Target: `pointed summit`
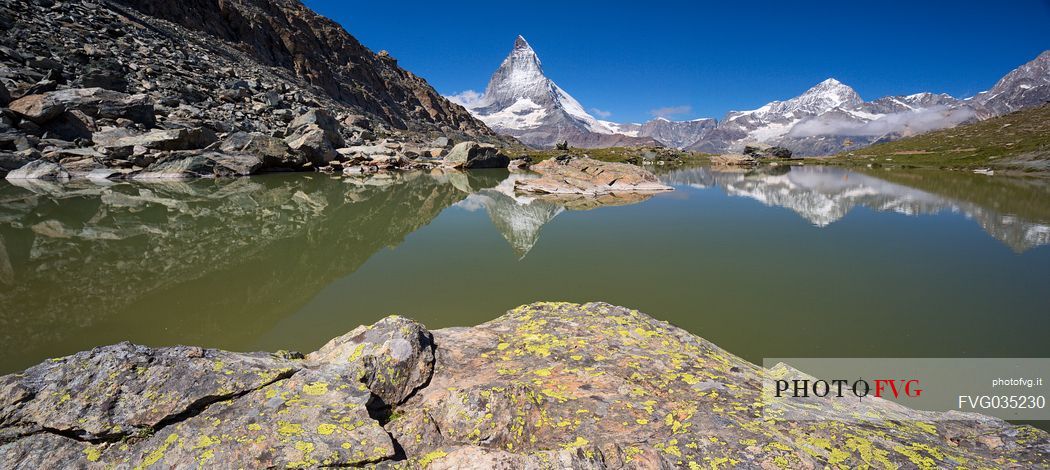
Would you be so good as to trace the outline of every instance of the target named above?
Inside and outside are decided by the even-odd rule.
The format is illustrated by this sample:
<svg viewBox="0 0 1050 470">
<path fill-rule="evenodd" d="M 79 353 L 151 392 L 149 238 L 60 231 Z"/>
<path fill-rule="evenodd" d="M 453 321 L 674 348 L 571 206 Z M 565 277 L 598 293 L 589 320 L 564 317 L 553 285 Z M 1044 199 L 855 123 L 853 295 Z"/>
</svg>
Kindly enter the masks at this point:
<svg viewBox="0 0 1050 470">
<path fill-rule="evenodd" d="M 829 78 L 814 86 L 798 97 L 785 102 L 791 110 L 800 109 L 818 114 L 840 107 L 856 106 L 863 103 L 863 99 L 849 86 L 833 78 Z"/>
<path fill-rule="evenodd" d="M 539 57 L 524 37 L 518 34 L 513 48 L 492 76 L 486 88 L 484 95 L 468 108 L 471 113 L 496 131 L 517 137 L 527 145 L 538 147 L 552 147 L 562 139 L 581 147 L 594 147 L 620 145 L 633 145 L 635 141 L 642 145 L 652 145 L 657 142 L 652 139 L 641 139 L 620 134 L 590 115 L 580 103 L 546 76 Z"/>
<path fill-rule="evenodd" d="M 524 50 L 533 51 L 530 45 L 527 41 L 522 35 L 518 35 L 514 47 L 515 50 Z"/>
</svg>

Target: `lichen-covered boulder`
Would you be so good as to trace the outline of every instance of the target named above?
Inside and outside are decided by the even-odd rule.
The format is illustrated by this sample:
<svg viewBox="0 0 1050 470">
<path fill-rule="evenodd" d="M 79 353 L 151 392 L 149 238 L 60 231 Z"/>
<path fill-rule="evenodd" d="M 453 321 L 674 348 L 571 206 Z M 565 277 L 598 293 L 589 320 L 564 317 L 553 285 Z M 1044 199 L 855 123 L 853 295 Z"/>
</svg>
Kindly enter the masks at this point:
<svg viewBox="0 0 1050 470">
<path fill-rule="evenodd" d="M 759 368 L 683 330 L 633 310 L 601 303 L 541 303 L 520 307 L 484 325 L 431 331 L 410 320 L 393 316 L 335 339 L 307 357 L 294 354 L 241 354 L 197 348 L 148 348 L 125 343 L 61 358 L 0 379 L 0 468 L 309 468 L 326 467 L 534 469 L 821 468 L 1046 468 L 1050 463 L 1050 436 L 1044 431 L 980 415 L 915 411 L 885 400 L 797 403 L 791 411 L 813 419 L 790 421 L 764 410 L 763 379 L 800 373 L 785 367 Z M 843 412 L 869 418 L 849 423 L 834 419 Z"/>
<path fill-rule="evenodd" d="M 362 326 L 344 335 L 334 339 L 317 351 L 307 356 L 307 362 L 311 364 L 329 364 L 362 363 L 366 371 L 365 384 L 386 405 L 400 404 L 415 391 L 430 381 L 434 364 L 434 345 L 431 333 L 418 323 L 399 316 L 390 316 L 371 326 Z"/>
<path fill-rule="evenodd" d="M 306 360 L 296 354 L 236 353 L 191 347 L 153 348 L 124 343 L 49 361 L 21 373 L 0 377 L 0 462 L 26 468 L 83 468 L 102 467 L 167 468 L 229 466 L 236 468 L 302 468 L 324 466 L 356 466 L 396 459 L 400 450 L 382 425 L 382 415 L 429 381 L 434 361 L 432 335 L 419 324 L 400 317 L 391 317 L 337 338 Z"/>
<path fill-rule="evenodd" d="M 1047 433 L 1028 427 L 1014 427 L 998 419 L 958 414 L 950 417 L 915 411 L 884 401 L 868 401 L 859 412 L 886 418 L 853 423 L 822 419 L 790 422 L 763 415 L 762 380 L 770 373 L 690 333 L 636 311 L 606 304 L 539 303 L 517 308 L 502 317 L 478 326 L 433 331 L 439 354 L 431 383 L 397 408 L 397 417 L 385 426 L 411 457 L 434 468 L 454 468 L 472 460 L 494 468 L 529 468 L 538 457 L 572 468 L 871 468 L 974 468 L 1031 467 L 1050 464 Z"/>
<path fill-rule="evenodd" d="M 295 372 L 299 367 L 296 363 L 264 353 L 240 354 L 194 347 L 154 348 L 122 343 L 44 362 L 21 373 L 0 377 L 0 442 L 17 435 L 44 431 L 73 435 L 85 440 L 118 439 L 147 431 L 194 409 L 251 391 Z"/>
</svg>

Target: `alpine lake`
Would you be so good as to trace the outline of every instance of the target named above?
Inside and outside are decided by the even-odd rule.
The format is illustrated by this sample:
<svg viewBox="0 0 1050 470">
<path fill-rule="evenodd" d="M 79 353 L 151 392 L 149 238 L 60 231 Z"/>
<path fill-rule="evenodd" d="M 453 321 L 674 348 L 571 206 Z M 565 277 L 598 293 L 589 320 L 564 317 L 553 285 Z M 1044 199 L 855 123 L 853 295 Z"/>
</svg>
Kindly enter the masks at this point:
<svg viewBox="0 0 1050 470">
<path fill-rule="evenodd" d="M 16 372 L 46 359 L 125 340 L 153 346 L 188 344 L 238 351 L 315 350 L 331 338 L 394 313 L 416 319 L 432 329 L 483 323 L 518 305 L 542 300 L 601 301 L 635 308 L 688 330 L 756 363 L 767 357 L 1049 357 L 1050 349 L 1050 180 L 943 171 L 796 166 L 743 170 L 697 167 L 659 171 L 660 179 L 676 188 L 675 192 L 594 199 L 544 199 L 514 194 L 514 179 L 528 176 L 493 170 L 466 173 L 410 172 L 360 179 L 311 174 L 277 174 L 226 180 L 91 183 L 0 182 L 0 374 Z"/>
</svg>

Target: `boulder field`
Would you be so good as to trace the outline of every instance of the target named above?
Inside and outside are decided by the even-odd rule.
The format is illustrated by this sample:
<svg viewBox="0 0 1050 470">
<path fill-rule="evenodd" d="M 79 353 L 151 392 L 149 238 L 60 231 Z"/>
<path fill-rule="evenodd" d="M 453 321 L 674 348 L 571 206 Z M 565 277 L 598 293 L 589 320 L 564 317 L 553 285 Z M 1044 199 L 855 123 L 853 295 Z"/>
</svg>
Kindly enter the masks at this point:
<svg viewBox="0 0 1050 470">
<path fill-rule="evenodd" d="M 1050 438 L 1045 431 L 979 415 L 914 411 L 886 401 L 869 399 L 858 411 L 875 418 L 849 423 L 825 419 L 787 421 L 763 410 L 762 381 L 776 371 L 760 368 L 686 331 L 633 310 L 602 303 L 543 303 L 522 306 L 479 326 L 432 330 L 396 315 L 339 336 L 314 353 L 236 353 L 192 347 L 153 348 L 123 343 L 46 361 L 23 372 L 0 377 L 0 468 L 271 468 L 275 467 L 484 468 L 665 469 L 676 468 L 1040 468 L 1050 465 Z"/>
</svg>

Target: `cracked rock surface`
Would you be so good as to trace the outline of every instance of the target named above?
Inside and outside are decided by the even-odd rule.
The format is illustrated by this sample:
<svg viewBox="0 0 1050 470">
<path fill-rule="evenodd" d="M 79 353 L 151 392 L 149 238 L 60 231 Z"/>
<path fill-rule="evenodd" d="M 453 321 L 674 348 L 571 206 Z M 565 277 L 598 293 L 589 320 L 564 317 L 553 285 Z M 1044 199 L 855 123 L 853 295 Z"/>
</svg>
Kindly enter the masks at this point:
<svg viewBox="0 0 1050 470">
<path fill-rule="evenodd" d="M 539 178 L 517 180 L 515 187 L 516 191 L 524 193 L 556 195 L 581 195 L 596 196 L 626 193 L 671 191 L 672 187 L 663 184 L 650 172 L 640 167 L 631 164 L 603 162 L 586 157 L 565 156 L 546 160 L 530 168 L 533 172 L 541 174 Z"/>
<path fill-rule="evenodd" d="M 418 323 L 396 316 L 353 330 L 305 357 L 294 353 L 235 353 L 190 347 L 154 348 L 125 344 L 103 347 L 47 362 L 0 379 L 0 468 L 172 468 L 209 467 L 252 468 L 344 466 L 394 468 L 612 469 L 617 468 L 1041 468 L 1050 464 L 1050 438 L 1044 431 L 974 414 L 921 412 L 881 400 L 836 402 L 814 411 L 814 416 L 834 416 L 835 412 L 861 413 L 877 419 L 846 423 L 832 419 L 787 421 L 762 412 L 762 378 L 793 371 L 757 367 L 690 333 L 636 311 L 603 303 L 541 303 L 519 307 L 485 325 L 429 331 Z"/>
</svg>

